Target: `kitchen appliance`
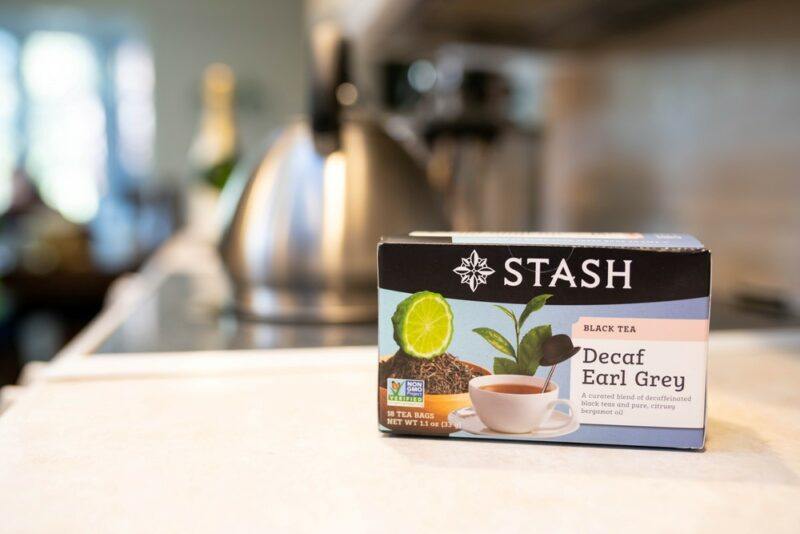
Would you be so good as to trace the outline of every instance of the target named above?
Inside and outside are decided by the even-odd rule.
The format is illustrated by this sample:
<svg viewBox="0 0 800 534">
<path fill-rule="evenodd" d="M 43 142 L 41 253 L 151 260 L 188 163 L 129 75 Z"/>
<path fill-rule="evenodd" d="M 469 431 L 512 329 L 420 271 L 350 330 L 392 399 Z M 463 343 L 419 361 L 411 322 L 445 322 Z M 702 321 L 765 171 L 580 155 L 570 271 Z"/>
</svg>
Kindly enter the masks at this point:
<svg viewBox="0 0 800 534">
<path fill-rule="evenodd" d="M 522 99 L 531 100 L 534 84 L 521 84 L 512 69 L 518 64 L 520 54 L 492 48 L 455 45 L 441 48 L 436 60 L 437 84 L 423 95 L 414 112 L 415 121 L 429 150 L 427 169 L 430 182 L 444 195 L 447 218 L 452 229 L 458 231 L 525 231 L 542 225 L 539 207 L 542 187 L 541 156 L 542 134 L 538 118 L 525 117 L 516 104 Z"/>
<path fill-rule="evenodd" d="M 312 30 L 312 84 L 310 117 L 298 118 L 283 129 L 258 163 L 242 172 L 225 196 L 238 199 L 226 222 L 219 251 L 233 283 L 236 309 L 245 316 L 287 322 L 352 322 L 372 320 L 377 316 L 375 247 L 381 235 L 404 234 L 416 228 L 445 228 L 441 207 L 420 166 L 385 130 L 379 117 L 367 115 L 352 107 L 357 99 L 357 87 L 347 80 L 346 44 L 337 26 L 322 22 Z M 231 193 L 241 187 L 241 194 Z"/>
<path fill-rule="evenodd" d="M 504 0 L 499 2 L 399 0 L 378 0 L 367 15 L 354 8 L 357 2 L 324 2 L 341 6 L 338 16 L 349 26 L 367 64 L 392 66 L 382 80 L 380 69 L 373 69 L 388 107 L 415 124 L 418 134 L 431 140 L 431 176 L 445 192 L 454 226 L 467 229 L 509 230 L 519 213 L 532 216 L 527 229 L 551 231 L 624 231 L 681 232 L 698 234 L 714 253 L 714 300 L 786 320 L 800 316 L 800 286 L 795 282 L 800 265 L 800 213 L 799 209 L 800 123 L 797 119 L 800 101 L 800 4 L 783 0 L 742 1 L 627 0 L 567 0 L 559 2 Z M 535 129 L 540 135 L 515 144 L 522 148 L 513 152 L 498 150 L 514 126 L 499 113 L 483 114 L 481 123 L 463 121 L 476 111 L 474 103 L 447 118 L 448 102 L 458 102 L 465 92 L 444 94 L 439 107 L 427 107 L 429 95 L 440 93 L 451 72 L 445 61 L 457 55 L 468 70 L 500 71 L 539 80 L 538 86 L 516 93 L 536 112 Z M 435 73 L 426 73 L 427 84 L 404 84 L 401 65 L 412 67 L 422 61 L 435 65 Z M 512 173 L 541 163 L 529 176 L 530 191 L 510 186 Z M 512 50 L 529 60 L 502 70 L 503 50 Z M 527 209 L 520 207 L 521 198 L 532 202 Z"/>
</svg>

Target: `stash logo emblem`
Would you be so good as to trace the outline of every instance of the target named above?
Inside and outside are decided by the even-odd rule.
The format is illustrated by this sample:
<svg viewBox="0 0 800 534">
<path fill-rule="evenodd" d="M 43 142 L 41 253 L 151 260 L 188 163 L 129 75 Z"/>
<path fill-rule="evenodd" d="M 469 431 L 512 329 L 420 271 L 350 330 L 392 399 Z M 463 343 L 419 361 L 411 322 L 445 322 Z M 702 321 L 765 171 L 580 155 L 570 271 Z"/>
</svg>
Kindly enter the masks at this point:
<svg viewBox="0 0 800 534">
<path fill-rule="evenodd" d="M 469 285 L 472 292 L 475 292 L 479 285 L 487 283 L 487 277 L 494 274 L 494 270 L 488 267 L 486 259 L 479 256 L 474 249 L 467 258 L 461 258 L 461 265 L 452 270 L 461 277 L 461 283 Z"/>
</svg>

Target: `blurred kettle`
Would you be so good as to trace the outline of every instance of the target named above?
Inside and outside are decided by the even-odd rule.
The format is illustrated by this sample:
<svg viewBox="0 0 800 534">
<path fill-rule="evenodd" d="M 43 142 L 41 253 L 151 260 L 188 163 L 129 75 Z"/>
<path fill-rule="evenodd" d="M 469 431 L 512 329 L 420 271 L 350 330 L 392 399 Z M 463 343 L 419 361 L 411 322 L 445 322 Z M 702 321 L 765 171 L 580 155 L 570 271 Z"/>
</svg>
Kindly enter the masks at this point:
<svg viewBox="0 0 800 534">
<path fill-rule="evenodd" d="M 441 204 L 428 184 L 423 170 L 375 118 L 343 112 L 338 94 L 346 80 L 346 43 L 336 27 L 325 22 L 312 28 L 312 68 L 311 117 L 295 119 L 282 130 L 258 163 L 241 176 L 241 194 L 222 194 L 238 198 L 227 219 L 219 249 L 232 282 L 237 310 L 245 316 L 269 320 L 293 322 L 354 322 L 374 320 L 377 315 L 376 282 L 376 245 L 381 236 L 404 234 L 417 228 L 445 229 Z M 235 179 L 229 187 L 237 188 Z"/>
</svg>

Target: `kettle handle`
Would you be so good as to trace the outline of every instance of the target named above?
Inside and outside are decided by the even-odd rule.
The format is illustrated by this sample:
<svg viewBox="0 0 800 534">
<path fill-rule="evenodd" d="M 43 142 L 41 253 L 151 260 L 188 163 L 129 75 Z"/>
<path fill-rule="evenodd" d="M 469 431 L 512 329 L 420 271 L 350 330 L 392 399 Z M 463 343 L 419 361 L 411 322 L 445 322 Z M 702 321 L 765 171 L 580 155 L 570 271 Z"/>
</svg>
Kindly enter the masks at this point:
<svg viewBox="0 0 800 534">
<path fill-rule="evenodd" d="M 340 145 L 341 107 L 336 95 L 337 88 L 347 80 L 347 44 L 338 25 L 333 22 L 326 21 L 315 24 L 310 31 L 311 70 L 310 77 L 311 86 L 310 95 L 310 106 L 311 124 L 315 146 L 320 153 L 327 154 L 339 149 Z"/>
</svg>

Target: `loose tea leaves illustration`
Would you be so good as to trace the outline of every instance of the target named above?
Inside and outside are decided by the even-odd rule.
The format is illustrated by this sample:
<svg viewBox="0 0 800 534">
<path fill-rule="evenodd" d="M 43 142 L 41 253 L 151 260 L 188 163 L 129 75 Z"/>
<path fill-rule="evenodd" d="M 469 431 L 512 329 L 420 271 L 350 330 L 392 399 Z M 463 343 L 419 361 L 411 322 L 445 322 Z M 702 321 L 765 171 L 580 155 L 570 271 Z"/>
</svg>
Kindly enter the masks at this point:
<svg viewBox="0 0 800 534">
<path fill-rule="evenodd" d="M 487 373 L 480 368 L 462 361 L 451 354 L 445 353 L 431 359 L 424 359 L 412 357 L 399 350 L 395 355 L 379 363 L 379 385 L 383 386 L 387 383 L 387 379 L 416 379 L 425 381 L 425 394 L 442 394 L 447 395 L 464 393 L 468 392 L 468 383 L 473 378 Z M 399 382 L 392 381 L 392 390 L 397 383 L 397 389 L 401 388 Z"/>
<path fill-rule="evenodd" d="M 551 294 L 543 294 L 535 297 L 528 302 L 519 318 L 512 310 L 500 305 L 495 306 L 513 321 L 515 345 L 497 331 L 490 328 L 482 327 L 473 329 L 473 331 L 482 337 L 493 347 L 504 354 L 512 357 L 513 359 L 498 357 L 494 359 L 493 370 L 494 374 L 521 374 L 533 376 L 538 368 L 543 354 L 542 347 L 544 342 L 552 336 L 552 330 L 550 325 L 540 325 L 529 330 L 520 340 L 520 335 L 524 325 L 530 315 L 544 307 Z"/>
</svg>

